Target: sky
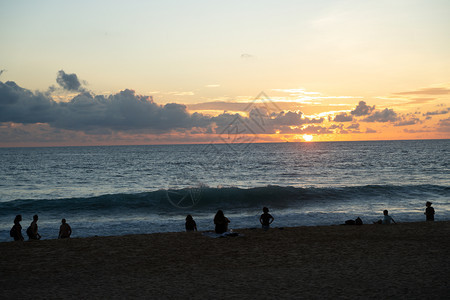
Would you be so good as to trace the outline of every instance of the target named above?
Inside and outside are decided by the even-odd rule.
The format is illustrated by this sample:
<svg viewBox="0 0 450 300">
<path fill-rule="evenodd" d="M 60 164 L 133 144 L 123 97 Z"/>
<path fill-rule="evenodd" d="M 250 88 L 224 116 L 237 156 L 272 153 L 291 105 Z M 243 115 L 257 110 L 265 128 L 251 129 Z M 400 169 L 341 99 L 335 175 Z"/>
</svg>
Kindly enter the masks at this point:
<svg viewBox="0 0 450 300">
<path fill-rule="evenodd" d="M 0 147 L 39 146 L 120 145 L 203 143 L 342 141 L 410 139 L 450 139 L 450 0 L 432 0 L 360 1 L 356 0 L 280 1 L 75 1 L 0 1 Z"/>
</svg>

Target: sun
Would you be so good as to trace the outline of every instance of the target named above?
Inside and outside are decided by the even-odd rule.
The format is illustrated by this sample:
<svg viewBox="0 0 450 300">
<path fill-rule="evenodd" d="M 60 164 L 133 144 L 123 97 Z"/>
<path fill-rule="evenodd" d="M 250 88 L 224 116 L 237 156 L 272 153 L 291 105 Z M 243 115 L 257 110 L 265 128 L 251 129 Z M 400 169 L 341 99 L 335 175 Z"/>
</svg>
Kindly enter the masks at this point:
<svg viewBox="0 0 450 300">
<path fill-rule="evenodd" d="M 308 142 L 313 140 L 313 135 L 304 134 L 303 137 L 304 141 Z"/>
</svg>

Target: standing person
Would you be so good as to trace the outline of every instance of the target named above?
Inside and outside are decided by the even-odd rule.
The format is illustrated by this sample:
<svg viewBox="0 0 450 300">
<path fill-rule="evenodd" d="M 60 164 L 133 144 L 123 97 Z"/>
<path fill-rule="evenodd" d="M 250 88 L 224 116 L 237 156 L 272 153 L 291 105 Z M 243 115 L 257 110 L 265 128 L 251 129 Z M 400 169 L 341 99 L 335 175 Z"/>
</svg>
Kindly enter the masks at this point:
<svg viewBox="0 0 450 300">
<path fill-rule="evenodd" d="M 24 239 L 24 238 L 21 231 L 22 229 L 22 227 L 20 223 L 22 221 L 22 217 L 21 215 L 17 215 L 14 220 L 14 224 L 10 231 L 10 236 L 14 238 L 15 241 L 23 241 Z"/>
<path fill-rule="evenodd" d="M 42 238 L 38 232 L 38 228 L 37 223 L 38 219 L 38 215 L 34 215 L 33 218 L 33 220 L 28 228 L 26 232 L 29 238 L 29 240 L 38 240 Z"/>
<path fill-rule="evenodd" d="M 267 231 L 270 227 L 270 225 L 274 220 L 273 216 L 270 213 L 269 215 L 269 210 L 267 207 L 263 207 L 263 214 L 261 215 L 259 220 L 262 226 L 263 231 Z"/>
<path fill-rule="evenodd" d="M 186 227 L 186 232 L 193 231 L 197 231 L 197 228 L 196 223 L 191 215 L 188 215 L 186 218 L 185 229 Z"/>
<path fill-rule="evenodd" d="M 62 219 L 58 238 L 61 239 L 66 238 L 70 238 L 70 236 L 72 232 L 71 227 L 66 223 L 66 219 Z"/>
<path fill-rule="evenodd" d="M 223 212 L 222 210 L 218 210 L 214 218 L 215 230 L 216 233 L 220 234 L 224 233 L 228 231 L 228 223 L 230 223 L 230 220 L 226 217 L 225 217 Z"/>
<path fill-rule="evenodd" d="M 426 204 L 426 209 L 424 214 L 426 215 L 426 221 L 434 221 L 435 210 L 434 209 L 431 205 L 432 205 L 432 203 L 427 201 Z"/>
</svg>

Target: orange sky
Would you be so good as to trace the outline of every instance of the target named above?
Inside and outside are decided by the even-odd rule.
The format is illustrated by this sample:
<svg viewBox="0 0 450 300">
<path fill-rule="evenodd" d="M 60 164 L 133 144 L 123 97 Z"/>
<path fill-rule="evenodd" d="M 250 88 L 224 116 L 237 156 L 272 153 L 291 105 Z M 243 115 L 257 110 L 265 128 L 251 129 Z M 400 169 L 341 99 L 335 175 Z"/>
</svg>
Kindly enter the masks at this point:
<svg viewBox="0 0 450 300">
<path fill-rule="evenodd" d="M 450 17 L 450 2 L 437 0 L 361 1 L 357 0 L 289 1 L 171 1 L 128 1 L 124 3 L 80 0 L 74 3 L 44 0 L 37 3 L 15 1 L 2 4 L 0 12 L 0 26 L 9 30 L 1 30 L 0 65 L 0 147 L 28 146 L 162 144 L 229 142 L 304 142 L 306 137 L 315 141 L 389 140 L 394 139 L 450 139 Z M 233 123 L 238 115 L 242 124 Z"/>
</svg>

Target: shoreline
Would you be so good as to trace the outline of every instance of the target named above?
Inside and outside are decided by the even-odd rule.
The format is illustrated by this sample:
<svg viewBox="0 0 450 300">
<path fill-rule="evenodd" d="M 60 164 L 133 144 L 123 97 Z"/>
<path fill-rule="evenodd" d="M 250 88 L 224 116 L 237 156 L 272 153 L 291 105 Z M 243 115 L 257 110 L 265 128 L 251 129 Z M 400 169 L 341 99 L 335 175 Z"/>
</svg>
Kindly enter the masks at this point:
<svg viewBox="0 0 450 300">
<path fill-rule="evenodd" d="M 74 298 L 92 299 L 97 298 L 207 298 L 216 297 L 224 299 L 286 298 L 345 298 L 349 299 L 366 298 L 446 298 L 450 293 L 448 282 L 448 268 L 450 261 L 450 221 L 400 223 L 396 225 L 379 225 L 367 224 L 360 226 L 310 226 L 273 228 L 266 232 L 259 229 L 234 229 L 242 236 L 212 239 L 197 232 L 177 232 L 95 237 L 0 243 L 1 260 L 0 265 L 0 295 L 1 299 L 24 298 Z"/>
</svg>

